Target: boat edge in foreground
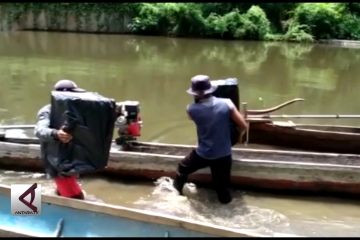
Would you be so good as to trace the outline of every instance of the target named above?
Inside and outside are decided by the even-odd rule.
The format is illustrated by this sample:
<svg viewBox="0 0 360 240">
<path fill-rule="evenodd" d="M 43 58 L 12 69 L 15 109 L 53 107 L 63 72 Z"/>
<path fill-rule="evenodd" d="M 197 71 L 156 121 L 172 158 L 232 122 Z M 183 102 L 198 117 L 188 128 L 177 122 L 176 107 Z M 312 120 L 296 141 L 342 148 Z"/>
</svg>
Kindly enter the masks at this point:
<svg viewBox="0 0 360 240">
<path fill-rule="evenodd" d="M 198 221 L 187 220 L 172 216 L 141 210 L 134 209 L 113 205 L 95 202 L 92 202 L 47 195 L 42 194 L 42 202 L 55 205 L 93 212 L 131 219 L 144 222 L 145 219 L 149 222 L 156 224 L 164 225 L 181 228 L 193 231 L 200 232 L 215 236 L 224 237 L 287 237 L 288 234 L 274 233 L 274 236 L 268 236 L 224 227 L 216 226 L 211 224 L 196 222 Z M 33 233 L 16 229 L 18 236 L 45 237 L 43 234 Z M 11 188 L 8 186 L 0 184 L 0 194 L 10 196 L 11 194 Z M 0 232 L 11 234 L 15 229 L 4 227 L 0 227 Z M 10 208 L 9 213 L 10 215 Z"/>
</svg>

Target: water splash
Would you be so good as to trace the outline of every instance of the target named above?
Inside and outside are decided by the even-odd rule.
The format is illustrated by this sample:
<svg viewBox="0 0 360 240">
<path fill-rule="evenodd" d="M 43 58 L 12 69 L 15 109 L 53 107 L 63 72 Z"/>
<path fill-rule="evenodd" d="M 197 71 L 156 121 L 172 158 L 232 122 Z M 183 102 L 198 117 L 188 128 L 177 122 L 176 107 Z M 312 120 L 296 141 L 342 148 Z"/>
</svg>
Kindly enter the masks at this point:
<svg viewBox="0 0 360 240">
<path fill-rule="evenodd" d="M 184 196 L 180 196 L 177 191 L 173 186 L 173 179 L 166 177 L 162 177 L 155 182 L 155 187 L 151 195 L 140 199 L 134 203 L 146 209 L 198 221 L 236 229 L 240 229 L 263 234 L 271 235 L 278 231 L 285 232 L 289 225 L 287 217 L 273 210 L 247 205 L 242 196 L 242 192 L 233 192 L 234 197 L 233 201 L 227 205 L 220 204 L 214 191 L 203 189 L 199 189 L 193 184 L 186 184 L 183 190 Z"/>
</svg>

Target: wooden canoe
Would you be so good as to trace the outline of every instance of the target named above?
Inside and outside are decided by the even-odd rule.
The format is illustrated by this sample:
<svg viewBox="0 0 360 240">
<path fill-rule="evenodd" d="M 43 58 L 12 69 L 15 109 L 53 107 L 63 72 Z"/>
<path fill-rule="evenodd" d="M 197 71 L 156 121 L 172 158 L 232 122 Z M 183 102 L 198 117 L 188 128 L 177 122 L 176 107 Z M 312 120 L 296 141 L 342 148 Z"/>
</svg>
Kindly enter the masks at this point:
<svg viewBox="0 0 360 240">
<path fill-rule="evenodd" d="M 19 216 L 11 215 L 10 211 L 11 207 L 10 199 L 11 195 L 11 191 L 10 186 L 0 185 L 0 237 L 270 237 L 240 230 L 231 229 L 165 215 L 113 205 L 76 200 L 54 196 L 42 195 L 41 215 L 33 216 Z M 274 233 L 274 237 L 284 235 Z"/>
<path fill-rule="evenodd" d="M 304 99 L 296 98 L 271 108 L 256 110 L 247 110 L 247 105 L 245 102 L 243 113 L 250 127 L 249 128 L 247 140 L 252 143 L 292 148 L 310 151 L 355 154 L 360 154 L 360 127 L 342 126 L 320 125 L 295 124 L 290 121 L 286 122 L 277 122 L 273 121 L 268 117 L 270 113 L 277 111 L 287 106 L 295 103 L 304 101 Z"/>
<path fill-rule="evenodd" d="M 360 155 L 322 153 L 248 149 L 234 148 L 233 152 L 232 185 L 239 187 L 251 187 L 276 190 L 301 190 L 315 192 L 346 193 L 360 195 Z M 178 162 L 194 148 L 194 146 L 153 143 L 134 143 L 128 151 L 121 151 L 118 146 L 113 146 L 110 152 L 110 158 L 105 173 L 134 177 L 141 179 L 153 180 L 163 176 L 174 177 Z M 43 171 L 40 156 L 40 147 L 37 139 L 5 139 L 9 142 L 0 141 L 0 167 L 12 168 L 21 167 L 30 170 Z M 192 175 L 189 180 L 195 182 L 211 182 L 211 177 L 209 169 L 203 169 Z"/>
<path fill-rule="evenodd" d="M 360 154 L 360 127 L 347 126 L 325 125 L 299 124 L 295 124 L 290 121 L 272 121 L 269 119 L 257 117 L 251 117 L 246 119 L 250 124 L 248 140 L 250 144 L 259 144 L 271 146 L 285 147 L 293 150 L 297 150 L 334 153 L 355 154 Z M 0 133 L 0 139 L 5 138 L 5 133 Z M 23 125 L 28 128 L 30 128 L 34 125 Z"/>
<path fill-rule="evenodd" d="M 262 122 L 250 122 L 249 139 L 249 143 L 253 143 L 271 145 L 311 151 L 356 154 L 360 154 L 360 127 L 342 126 L 320 125 L 293 124 L 292 122 L 270 122 L 266 123 Z"/>
</svg>

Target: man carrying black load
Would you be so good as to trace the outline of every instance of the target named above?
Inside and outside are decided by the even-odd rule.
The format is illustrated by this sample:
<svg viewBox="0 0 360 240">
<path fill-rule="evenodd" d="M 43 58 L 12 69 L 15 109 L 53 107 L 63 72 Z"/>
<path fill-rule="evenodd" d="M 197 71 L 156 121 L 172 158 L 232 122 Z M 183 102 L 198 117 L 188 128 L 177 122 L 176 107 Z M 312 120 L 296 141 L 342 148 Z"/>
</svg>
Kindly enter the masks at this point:
<svg viewBox="0 0 360 240">
<path fill-rule="evenodd" d="M 82 190 L 76 179 L 76 176 L 59 176 L 58 172 L 48 162 L 45 150 L 46 144 L 50 141 L 60 141 L 64 143 L 67 143 L 72 140 L 72 136 L 64 131 L 63 129 L 54 129 L 50 128 L 50 117 L 51 105 L 49 104 L 39 110 L 37 118 L 38 118 L 34 133 L 40 139 L 41 145 L 41 155 L 45 168 L 46 173 L 52 178 L 53 178 L 55 182 L 58 195 L 65 197 L 80 199 L 84 199 L 84 195 Z M 86 92 L 85 90 L 78 88 L 76 84 L 72 81 L 68 80 L 60 80 L 55 84 L 54 89 L 56 91 L 84 92 Z"/>
<path fill-rule="evenodd" d="M 211 83 L 209 77 L 204 75 L 197 75 L 191 79 L 191 87 L 187 92 L 195 97 L 195 103 L 191 104 L 187 106 L 187 112 L 189 119 L 195 122 L 197 130 L 198 140 L 198 147 L 187 156 L 178 164 L 177 173 L 174 183 L 174 187 L 182 194 L 182 190 L 188 175 L 206 167 L 210 167 L 212 175 L 213 184 L 218 196 L 219 201 L 224 204 L 230 203 L 232 199 L 231 193 L 228 189 L 230 183 L 232 160 L 231 149 L 232 145 L 231 141 L 230 118 L 236 123 L 241 130 L 241 135 L 246 131 L 247 127 L 246 122 L 233 103 L 230 99 L 220 98 L 215 97 L 211 94 L 217 89 Z"/>
</svg>

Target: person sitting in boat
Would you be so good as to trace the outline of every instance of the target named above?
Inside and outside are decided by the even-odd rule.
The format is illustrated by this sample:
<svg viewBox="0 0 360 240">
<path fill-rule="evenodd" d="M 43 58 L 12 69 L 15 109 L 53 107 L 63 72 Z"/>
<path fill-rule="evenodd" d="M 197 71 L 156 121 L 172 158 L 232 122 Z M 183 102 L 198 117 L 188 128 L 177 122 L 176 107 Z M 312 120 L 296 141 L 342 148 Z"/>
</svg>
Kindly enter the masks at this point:
<svg viewBox="0 0 360 240">
<path fill-rule="evenodd" d="M 61 129 L 54 129 L 50 128 L 50 117 L 51 105 L 49 104 L 39 110 L 37 117 L 37 121 L 34 132 L 36 136 L 40 139 L 41 145 L 41 156 L 43 160 L 45 166 L 45 170 L 48 175 L 49 176 L 54 179 L 56 186 L 56 191 L 58 195 L 65 197 L 80 199 L 84 199 L 84 194 L 81 188 L 76 179 L 76 176 L 58 176 L 57 172 L 46 159 L 46 155 L 44 149 L 48 141 L 56 140 L 64 143 L 68 143 L 72 138 L 72 136 Z M 81 92 L 85 92 L 85 90 L 78 88 L 76 84 L 72 81 L 68 80 L 60 80 L 55 84 L 54 89 L 56 91 L 64 91 Z"/>
<path fill-rule="evenodd" d="M 187 156 L 178 164 L 176 177 L 174 181 L 174 186 L 182 195 L 182 190 L 188 175 L 193 173 L 202 168 L 210 167 L 212 175 L 213 184 L 220 202 L 224 204 L 230 203 L 232 199 L 231 193 L 228 189 L 230 182 L 232 161 L 231 148 L 232 147 L 230 133 L 230 118 L 238 125 L 241 130 L 242 135 L 248 126 L 244 119 L 230 99 L 218 98 L 211 94 L 217 89 L 212 85 L 208 76 L 202 75 L 197 75 L 191 79 L 191 88 L 186 92 L 195 97 L 195 103 L 188 105 L 186 110 L 190 120 L 194 121 L 197 129 L 198 141 L 198 147 Z"/>
</svg>

